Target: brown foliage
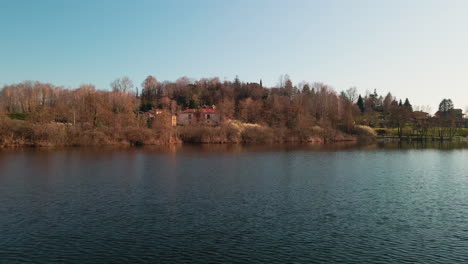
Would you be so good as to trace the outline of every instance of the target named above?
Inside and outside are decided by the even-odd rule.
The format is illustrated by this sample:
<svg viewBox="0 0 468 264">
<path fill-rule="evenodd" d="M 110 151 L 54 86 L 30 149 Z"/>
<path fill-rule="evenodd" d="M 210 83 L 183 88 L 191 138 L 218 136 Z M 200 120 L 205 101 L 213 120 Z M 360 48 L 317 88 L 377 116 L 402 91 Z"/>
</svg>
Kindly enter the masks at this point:
<svg viewBox="0 0 468 264">
<path fill-rule="evenodd" d="M 277 88 L 267 88 L 258 83 L 245 83 L 236 78 L 233 82 L 221 81 L 217 78 L 206 78 L 194 80 L 184 77 L 174 82 L 160 82 L 153 76 L 148 76 L 143 83 L 141 94 L 133 92 L 133 82 L 127 77 L 116 79 L 111 85 L 112 91 L 97 90 L 93 85 L 85 84 L 76 89 L 68 89 L 38 82 L 26 82 L 4 86 L 0 93 L 0 109 L 13 118 L 22 120 L 11 120 L 7 117 L 0 118 L 2 140 L 3 144 L 22 142 L 26 145 L 48 145 L 158 144 L 170 142 L 177 142 L 179 138 L 185 142 L 254 142 L 309 141 L 319 137 L 323 140 L 338 137 L 338 129 L 348 133 L 353 130 L 355 118 L 361 114 L 354 103 L 356 91 L 352 89 L 346 92 L 344 97 L 338 95 L 331 87 L 323 83 L 305 84 L 301 92 L 286 75 L 282 78 Z M 221 115 L 221 126 L 211 128 L 194 126 L 173 128 L 170 121 L 171 115 L 182 109 L 202 107 L 214 106 Z M 150 119 L 142 113 L 156 107 L 166 113 Z M 241 125 L 234 125 L 229 121 L 239 121 Z"/>
</svg>

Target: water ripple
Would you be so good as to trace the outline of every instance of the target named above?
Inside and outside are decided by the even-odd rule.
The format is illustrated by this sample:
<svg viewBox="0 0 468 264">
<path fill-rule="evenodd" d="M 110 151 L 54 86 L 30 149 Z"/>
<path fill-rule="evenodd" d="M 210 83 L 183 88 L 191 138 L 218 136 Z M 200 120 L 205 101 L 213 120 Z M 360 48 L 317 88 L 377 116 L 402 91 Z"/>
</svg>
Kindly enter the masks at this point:
<svg viewBox="0 0 468 264">
<path fill-rule="evenodd" d="M 0 177 L 0 263 L 468 263 L 468 232 L 467 179 L 468 164 L 458 152 L 419 151 L 415 152 L 308 152 L 300 151 L 253 153 L 224 153 L 220 155 L 201 153 L 194 155 L 153 153 L 142 151 L 137 156 L 133 153 L 114 155 L 103 153 L 60 152 L 30 153 L 15 161 L 15 152 L 1 155 Z M 429 170 L 424 164 L 434 164 Z"/>
</svg>

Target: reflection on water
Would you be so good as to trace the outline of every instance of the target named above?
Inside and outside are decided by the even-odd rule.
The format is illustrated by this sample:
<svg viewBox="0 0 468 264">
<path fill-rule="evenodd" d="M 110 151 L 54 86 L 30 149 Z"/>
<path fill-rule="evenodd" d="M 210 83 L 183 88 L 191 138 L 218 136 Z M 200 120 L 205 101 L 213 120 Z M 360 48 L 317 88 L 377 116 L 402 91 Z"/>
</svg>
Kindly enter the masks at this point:
<svg viewBox="0 0 468 264">
<path fill-rule="evenodd" d="M 122 148 L 20 149 L 0 150 L 0 262 L 11 263 L 288 263 L 390 263 L 462 263 L 466 261 L 468 198 L 468 150 L 465 143 L 434 142 L 405 144 L 379 142 L 371 144 L 346 143 L 325 145 L 191 145 L 163 147 Z"/>
<path fill-rule="evenodd" d="M 113 154 L 123 152 L 127 154 L 136 153 L 143 151 L 150 153 L 188 153 L 193 152 L 197 153 L 204 152 L 224 152 L 228 153 L 245 152 L 264 152 L 287 151 L 318 151 L 323 152 L 332 151 L 365 151 L 388 150 L 414 150 L 421 149 L 450 150 L 463 149 L 468 148 L 468 141 L 424 141 L 400 142 L 394 141 L 384 142 L 380 141 L 378 142 L 341 142 L 326 144 L 309 143 L 293 144 L 288 143 L 278 144 L 190 144 L 155 146 L 129 147 L 103 146 L 104 147 L 86 147 L 82 148 L 78 147 L 66 148 L 14 148 L 0 149 L 0 153 L 36 152 L 47 153 L 71 153 L 71 152 L 84 154 L 87 153 L 106 153 Z"/>
<path fill-rule="evenodd" d="M 377 148 L 386 149 L 401 149 L 403 150 L 422 149 L 449 150 L 452 150 L 468 148 L 468 142 L 464 141 L 413 141 L 411 142 L 379 142 L 376 146 Z"/>
</svg>

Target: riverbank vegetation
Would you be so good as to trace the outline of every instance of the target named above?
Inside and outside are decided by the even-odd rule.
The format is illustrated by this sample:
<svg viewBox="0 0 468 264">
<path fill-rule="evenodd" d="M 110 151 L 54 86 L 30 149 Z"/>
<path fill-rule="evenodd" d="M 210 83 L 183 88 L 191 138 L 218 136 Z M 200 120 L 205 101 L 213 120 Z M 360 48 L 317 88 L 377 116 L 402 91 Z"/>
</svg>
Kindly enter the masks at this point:
<svg viewBox="0 0 468 264">
<path fill-rule="evenodd" d="M 355 87 L 339 93 L 327 84 L 303 82 L 294 86 L 288 76 L 283 76 L 276 87 L 264 87 L 261 81 L 257 83 L 241 82 L 238 77 L 233 81 L 221 81 L 217 78 L 194 80 L 184 77 L 174 82 L 159 82 L 154 76 L 148 76 L 139 88 L 134 86 L 131 80 L 125 77 L 112 81 L 110 90 L 100 90 L 91 85 L 82 85 L 75 89 L 66 88 L 45 83 L 27 81 L 19 84 L 5 85 L 0 92 L 0 146 L 64 146 L 170 144 L 185 142 L 196 143 L 255 143 L 292 142 L 330 142 L 354 140 L 360 137 L 366 138 L 387 137 L 440 140 L 451 140 L 460 136 L 466 136 L 466 131 L 462 129 L 467 123 L 460 110 L 454 109 L 452 101 L 444 99 L 437 114 L 433 116 L 421 111 L 414 111 L 408 99 L 403 102 L 398 100 L 389 93 L 384 97 L 380 96 L 376 92 L 359 95 Z M 197 125 L 173 126 L 171 116 L 187 108 L 195 109 L 214 106 L 222 119 L 218 126 Z M 146 113 L 157 108 L 161 114 L 150 118 Z"/>
</svg>

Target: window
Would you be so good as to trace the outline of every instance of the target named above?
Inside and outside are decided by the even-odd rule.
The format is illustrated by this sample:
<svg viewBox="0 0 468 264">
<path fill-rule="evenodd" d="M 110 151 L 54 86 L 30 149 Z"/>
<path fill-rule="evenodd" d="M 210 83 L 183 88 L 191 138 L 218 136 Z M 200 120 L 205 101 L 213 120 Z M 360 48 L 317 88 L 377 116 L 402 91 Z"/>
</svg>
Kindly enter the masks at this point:
<svg viewBox="0 0 468 264">
<path fill-rule="evenodd" d="M 210 119 L 211 118 L 210 114 L 207 114 L 206 117 L 206 119 Z"/>
</svg>

